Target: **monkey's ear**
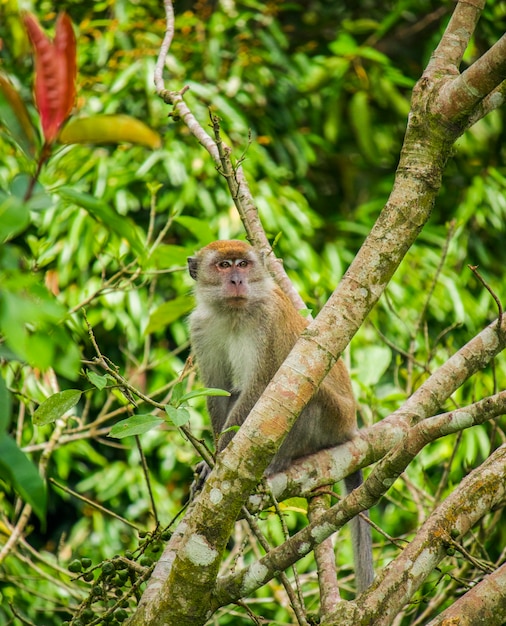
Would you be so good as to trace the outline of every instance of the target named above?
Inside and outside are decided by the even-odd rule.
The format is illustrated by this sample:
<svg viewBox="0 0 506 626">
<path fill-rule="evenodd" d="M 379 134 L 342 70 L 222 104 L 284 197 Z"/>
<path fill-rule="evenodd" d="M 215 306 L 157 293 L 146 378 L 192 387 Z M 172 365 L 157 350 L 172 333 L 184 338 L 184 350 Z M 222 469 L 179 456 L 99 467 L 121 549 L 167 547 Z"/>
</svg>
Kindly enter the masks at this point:
<svg viewBox="0 0 506 626">
<path fill-rule="evenodd" d="M 197 280 L 198 261 L 197 257 L 188 257 L 187 260 L 189 273 L 191 277 L 195 280 Z"/>
</svg>

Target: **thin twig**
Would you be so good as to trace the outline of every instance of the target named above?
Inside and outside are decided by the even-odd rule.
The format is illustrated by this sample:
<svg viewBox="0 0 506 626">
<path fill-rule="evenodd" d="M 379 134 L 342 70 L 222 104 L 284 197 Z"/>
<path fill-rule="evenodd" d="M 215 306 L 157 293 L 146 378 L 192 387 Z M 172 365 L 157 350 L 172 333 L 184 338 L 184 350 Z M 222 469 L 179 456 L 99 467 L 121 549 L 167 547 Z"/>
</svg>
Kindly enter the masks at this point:
<svg viewBox="0 0 506 626">
<path fill-rule="evenodd" d="M 333 542 L 332 536 L 330 537 L 314 548 L 314 553 L 317 566 L 320 595 L 320 615 L 324 621 L 335 609 L 335 605 L 340 599 L 340 595 L 337 577 L 337 572 Z M 327 490 L 322 489 L 321 492 L 317 490 L 314 498 L 308 500 L 308 516 L 310 521 L 316 520 L 321 513 L 329 509 L 331 500 Z"/>
<path fill-rule="evenodd" d="M 125 524 L 131 527 L 137 531 L 139 531 L 139 527 L 125 518 L 101 505 L 66 486 L 58 482 L 54 478 L 49 478 L 49 482 L 70 495 L 84 502 L 90 506 L 104 513 L 109 516 L 113 517 Z"/>
<path fill-rule="evenodd" d="M 456 226 L 456 220 L 452 220 L 449 225 L 447 235 L 440 259 L 435 273 L 431 282 L 430 287 L 417 320 L 411 333 L 411 340 L 409 348 L 409 353 L 414 355 L 416 342 L 416 337 L 423 322 L 430 302 L 447 258 L 450 242 L 455 232 Z M 406 390 L 407 394 L 410 395 L 413 387 L 413 368 L 414 358 L 408 361 L 408 372 L 407 379 L 409 383 Z"/>
<path fill-rule="evenodd" d="M 137 434 L 135 437 L 136 444 L 140 455 L 141 460 L 141 464 L 143 471 L 151 503 L 151 505 L 156 525 L 158 528 L 159 522 L 156 505 L 152 489 L 148 466 L 146 460 L 141 444 L 140 439 Z"/>
<path fill-rule="evenodd" d="M 485 280 L 482 276 L 478 270 L 478 266 L 468 265 L 468 268 L 473 272 L 476 277 L 482 284 L 490 294 L 494 300 L 497 306 L 498 310 L 498 324 L 497 328 L 499 330 L 502 324 L 503 308 L 500 300 L 491 287 Z"/>
<path fill-rule="evenodd" d="M 309 626 L 305 616 L 305 611 L 300 597 L 298 598 L 293 589 L 287 576 L 284 572 L 279 573 L 279 577 L 285 589 L 298 622 L 299 626 Z M 263 549 L 268 553 L 271 547 L 265 538 L 255 519 L 245 506 L 243 509 L 243 514 L 253 533 L 259 542 Z"/>
<path fill-rule="evenodd" d="M 166 403 L 161 403 L 154 400 L 129 383 L 124 377 L 119 374 L 116 367 L 107 357 L 102 354 L 97 342 L 92 328 L 84 312 L 85 321 L 88 328 L 88 333 L 93 346 L 98 356 L 92 362 L 101 367 L 118 382 L 118 388 L 122 391 L 129 402 L 135 403 L 131 396 L 134 395 L 146 403 L 160 410 L 166 415 L 165 411 Z M 187 426 L 179 426 L 178 428 L 186 437 L 201 457 L 210 465 L 213 463 L 212 455 L 206 445 L 200 440 L 195 437 Z"/>
</svg>

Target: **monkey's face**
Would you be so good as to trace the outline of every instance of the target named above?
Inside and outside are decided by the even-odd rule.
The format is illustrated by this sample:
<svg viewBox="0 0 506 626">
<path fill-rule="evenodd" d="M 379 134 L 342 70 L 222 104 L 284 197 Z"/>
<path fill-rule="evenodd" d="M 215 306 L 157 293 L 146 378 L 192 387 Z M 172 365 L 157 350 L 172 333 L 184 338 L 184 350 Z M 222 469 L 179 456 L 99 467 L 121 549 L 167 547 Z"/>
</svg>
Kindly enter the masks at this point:
<svg viewBox="0 0 506 626">
<path fill-rule="evenodd" d="M 234 309 L 242 309 L 256 302 L 261 298 L 265 297 L 266 286 L 270 286 L 272 280 L 265 268 L 262 259 L 250 245 L 240 241 L 217 241 L 203 248 L 196 256 L 188 259 L 190 275 L 197 280 L 196 293 L 197 297 L 204 299 L 207 303 Z"/>
<path fill-rule="evenodd" d="M 215 271 L 216 271 L 223 289 L 223 296 L 231 306 L 241 306 L 245 299 L 247 299 L 249 294 L 249 280 L 253 262 L 248 259 L 241 258 L 220 259 L 215 265 Z"/>
</svg>

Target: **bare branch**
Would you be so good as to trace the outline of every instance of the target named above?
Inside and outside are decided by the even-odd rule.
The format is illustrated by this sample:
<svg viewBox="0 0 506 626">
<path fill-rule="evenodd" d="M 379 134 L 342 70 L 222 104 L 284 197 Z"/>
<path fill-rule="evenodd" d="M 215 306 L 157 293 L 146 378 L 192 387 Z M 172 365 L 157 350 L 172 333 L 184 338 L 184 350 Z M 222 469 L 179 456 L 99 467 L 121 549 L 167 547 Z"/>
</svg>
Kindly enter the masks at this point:
<svg viewBox="0 0 506 626">
<path fill-rule="evenodd" d="M 506 81 L 503 81 L 500 85 L 484 98 L 475 108 L 468 121 L 468 127 L 470 127 L 489 113 L 501 107 L 506 100 Z"/>
<path fill-rule="evenodd" d="M 377 582 L 371 590 L 365 593 L 360 603 L 365 615 L 372 616 L 375 626 L 386 626 L 398 612 L 401 606 L 410 598 L 445 555 L 448 541 L 453 534 L 465 535 L 473 525 L 495 506 L 504 502 L 506 494 L 506 444 L 499 448 L 479 467 L 469 474 L 448 498 L 436 509 L 403 552 L 382 571 Z M 409 576 L 409 584 L 401 584 L 402 579 L 407 580 Z"/>
<path fill-rule="evenodd" d="M 491 287 L 485 280 L 481 275 L 479 271 L 477 266 L 468 265 L 468 267 L 474 274 L 479 281 L 485 288 L 493 298 L 497 306 L 498 310 L 498 322 L 499 328 L 502 324 L 503 312 L 503 308 L 500 300 Z"/>
<path fill-rule="evenodd" d="M 435 111 L 450 119 L 467 118 L 473 114 L 475 109 L 485 97 L 489 95 L 502 84 L 506 77 L 506 34 L 460 75 L 453 80 L 448 82 L 442 89 L 435 107 Z"/>
<path fill-rule="evenodd" d="M 320 592 L 320 617 L 323 619 L 332 612 L 336 604 L 340 599 L 340 595 L 337 580 L 337 571 L 333 543 L 332 538 L 330 537 L 315 548 L 314 552 L 318 570 L 318 577 Z M 310 521 L 316 521 L 321 514 L 330 508 L 330 496 L 326 493 L 320 493 L 307 502 L 309 507 L 308 512 Z"/>
<path fill-rule="evenodd" d="M 480 623 L 490 626 L 502 626 L 506 621 L 506 564 L 503 564 L 500 568 L 487 576 L 475 586 L 457 600 L 448 608 L 426 625 L 429 626 L 440 626 L 454 624 L 461 626 L 473 626 Z"/>
<path fill-rule="evenodd" d="M 269 477 L 270 486 L 277 499 L 283 499 L 294 494 L 310 495 L 317 487 L 342 480 L 346 475 L 359 468 L 367 466 L 381 458 L 402 440 L 410 425 L 421 421 L 435 414 L 458 388 L 475 373 L 481 370 L 506 347 L 506 321 L 504 317 L 501 327 L 495 321 L 467 343 L 425 381 L 403 405 L 389 416 L 373 426 L 363 430 L 352 440 L 338 447 L 323 451 L 295 462 L 285 472 Z M 257 506 L 263 506 L 257 501 Z"/>
<path fill-rule="evenodd" d="M 216 587 L 216 597 L 219 605 L 228 604 L 244 594 L 250 593 L 271 579 L 278 571 L 282 571 L 313 549 L 361 511 L 371 508 L 390 487 L 427 443 L 444 436 L 486 421 L 506 412 L 506 390 L 491 397 L 464 408 L 433 417 L 416 425 L 408 431 L 404 439 L 384 458 L 379 462 L 364 483 L 350 494 L 284 543 L 272 550 L 256 563 L 220 580 Z M 410 569 L 405 566 L 399 570 L 403 575 Z M 506 457 L 506 444 L 502 449 Z"/>
<path fill-rule="evenodd" d="M 431 73 L 435 70 L 456 74 L 470 40 L 485 4 L 485 0 L 459 0 L 455 8 L 439 44 L 434 52 L 428 65 L 426 71 Z"/>
<path fill-rule="evenodd" d="M 174 34 L 174 14 L 172 0 L 164 0 L 164 4 L 166 20 L 166 28 L 163 40 L 160 49 L 159 55 L 155 66 L 154 75 L 154 81 L 157 92 L 162 93 L 165 89 L 163 78 L 163 72 L 165 67 L 166 59 L 170 49 Z"/>
</svg>

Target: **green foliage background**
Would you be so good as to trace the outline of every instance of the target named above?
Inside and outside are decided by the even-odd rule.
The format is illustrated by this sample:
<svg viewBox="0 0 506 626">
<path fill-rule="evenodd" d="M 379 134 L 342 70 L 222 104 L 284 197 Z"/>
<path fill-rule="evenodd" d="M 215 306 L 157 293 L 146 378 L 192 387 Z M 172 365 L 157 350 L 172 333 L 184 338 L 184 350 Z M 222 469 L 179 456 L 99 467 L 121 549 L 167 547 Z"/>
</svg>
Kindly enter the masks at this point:
<svg viewBox="0 0 506 626">
<path fill-rule="evenodd" d="M 224 181 L 205 152 L 154 94 L 153 70 L 165 24 L 161 1 L 87 3 L 71 1 L 24 3 L 51 30 L 58 10 L 68 11 L 75 25 L 78 42 L 78 114 L 125 113 L 142 120 L 161 134 L 164 144 L 156 151 L 132 144 L 60 147 L 43 170 L 34 199 L 27 208 L 20 200 L 35 162 L 18 148 L 7 124 L 0 127 L 0 223 L 8 208 L 19 205 L 19 220 L 10 231 L 4 220 L 0 253 L 0 365 L 12 408 L 2 436 L 13 438 L 36 464 L 55 426 L 33 426 L 30 415 L 50 392 L 72 388 L 85 392 L 52 453 L 47 475 L 133 522 L 139 528 L 154 529 L 150 500 L 134 439 L 109 440 L 108 428 L 128 415 L 128 403 L 118 390 L 94 388 L 84 371 L 101 369 L 80 362 L 95 357 L 83 311 L 102 351 L 139 390 L 160 399 L 180 377 L 189 349 L 185 316 L 191 306 L 191 281 L 184 270 L 186 256 L 212 239 L 242 236 L 243 232 Z M 210 109 L 221 117 L 224 136 L 243 163 L 267 233 L 308 306 L 317 313 L 335 286 L 378 215 L 390 192 L 409 110 L 410 92 L 440 37 L 453 4 L 419 0 L 340 2 L 176 2 L 176 33 L 167 64 L 167 87 L 190 87 L 184 98 L 205 127 Z M 466 266 L 475 264 L 497 295 L 504 300 L 506 189 L 504 110 L 485 118 L 458 142 L 432 218 L 346 355 L 365 426 L 389 414 L 440 364 L 498 314 L 493 299 Z M 0 567 L 0 622 L 17 623 L 11 608 L 38 624 L 53 626 L 69 618 L 87 589 L 56 568 L 85 555 L 96 563 L 139 546 L 136 531 L 50 484 L 46 526 L 34 519 L 30 535 Z M 371 516 L 388 535 L 409 538 L 424 514 L 504 437 L 500 422 L 447 438 L 427 448 Z M 185 501 L 197 456 L 175 427 L 149 431 L 141 437 L 161 526 L 167 525 Z M 37 121 L 31 95 L 34 66 L 15 0 L 0 2 L 0 69 L 15 84 Z M 503 358 L 467 383 L 447 406 L 464 405 L 506 386 L 506 370 Z M 465 61 L 469 63 L 502 35 L 505 6 L 489 2 Z M 0 473 L 0 543 L 4 543 L 19 512 L 11 481 Z M 506 533 L 492 518 L 475 530 L 493 560 Z M 255 611 L 279 624 L 291 622 L 288 612 L 273 600 L 274 582 Z M 419 599 L 436 596 L 444 579 L 454 595 L 459 587 L 443 577 L 458 565 L 449 558 L 445 569 L 425 587 Z M 191 429 L 198 434 L 208 428 L 202 398 L 190 401 Z M 378 534 L 377 564 L 380 568 L 396 551 Z M 233 612 L 220 615 L 220 624 L 251 623 Z M 338 558 L 345 574 L 349 573 L 350 554 L 346 547 Z M 291 512 L 289 526 L 304 523 L 301 514 Z M 280 534 L 274 519 L 266 525 L 273 538 Z M 312 564 L 305 558 L 299 569 L 309 573 Z M 48 372 L 55 371 L 57 386 L 53 387 Z M 414 603 L 413 615 L 424 610 Z"/>
</svg>

